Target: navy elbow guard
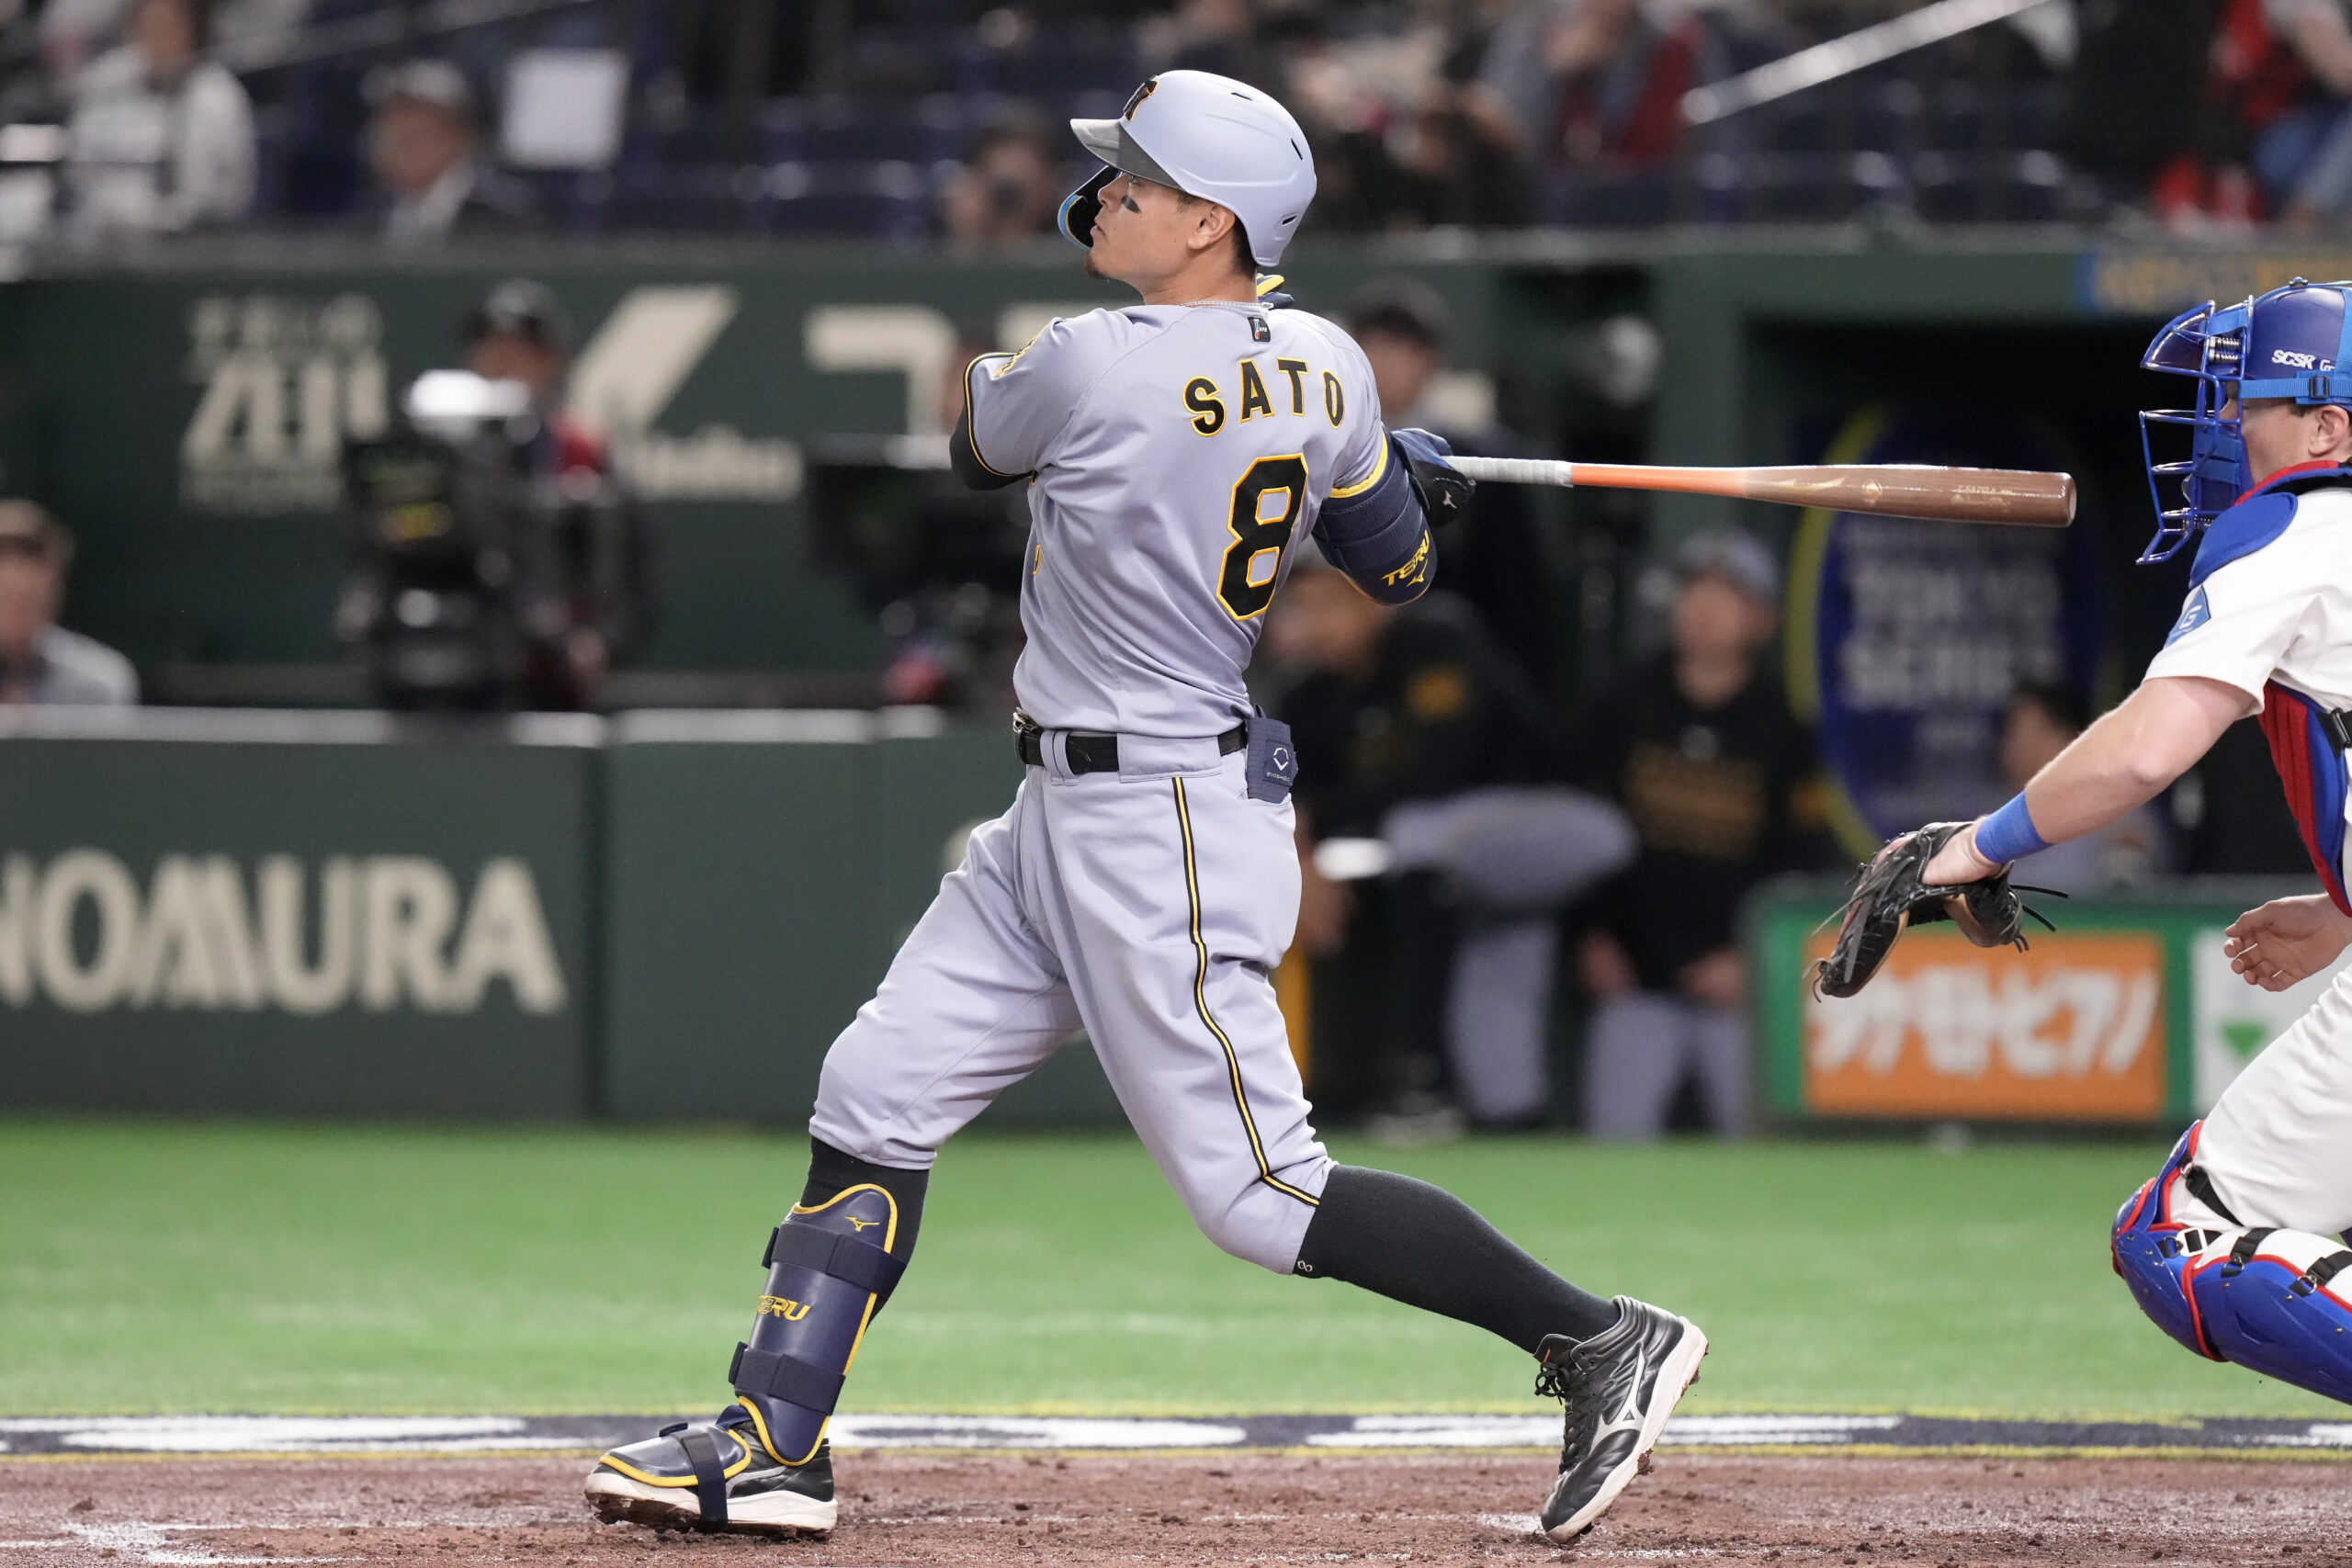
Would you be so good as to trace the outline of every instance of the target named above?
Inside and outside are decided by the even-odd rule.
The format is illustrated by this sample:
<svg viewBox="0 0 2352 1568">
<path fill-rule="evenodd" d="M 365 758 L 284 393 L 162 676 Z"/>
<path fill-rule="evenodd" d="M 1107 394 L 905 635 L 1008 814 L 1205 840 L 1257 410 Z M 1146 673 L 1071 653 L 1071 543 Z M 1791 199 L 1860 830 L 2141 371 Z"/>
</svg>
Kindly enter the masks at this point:
<svg viewBox="0 0 2352 1568">
<path fill-rule="evenodd" d="M 1385 604 L 1400 604 L 1417 598 L 1429 588 L 1435 569 L 1430 526 L 1441 518 L 1432 509 L 1430 494 L 1416 478 L 1417 464 L 1452 474 L 1442 460 L 1448 448 L 1442 439 L 1419 431 L 1392 432 L 1372 480 L 1352 493 L 1333 493 L 1321 510 L 1313 534 L 1328 558 L 1369 595 Z M 1461 491 L 1443 504 L 1445 518 L 1454 514 L 1471 482 L 1455 474 Z"/>
</svg>

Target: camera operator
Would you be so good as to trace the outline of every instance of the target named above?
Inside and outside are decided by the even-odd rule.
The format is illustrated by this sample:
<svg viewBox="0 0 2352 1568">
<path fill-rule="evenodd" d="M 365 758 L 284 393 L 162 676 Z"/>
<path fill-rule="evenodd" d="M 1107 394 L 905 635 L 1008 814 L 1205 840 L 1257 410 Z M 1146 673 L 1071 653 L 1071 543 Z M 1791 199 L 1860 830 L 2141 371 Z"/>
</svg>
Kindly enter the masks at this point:
<svg viewBox="0 0 2352 1568">
<path fill-rule="evenodd" d="M 532 468 L 532 447 L 545 434 L 524 384 L 443 369 L 424 374 L 408 390 L 394 427 L 381 437 L 347 442 L 343 452 L 346 527 L 354 559 L 337 611 L 337 632 L 356 651 L 384 706 L 405 711 L 497 711 L 522 706 L 529 694 L 528 671 L 560 649 L 564 621 Z"/>
<path fill-rule="evenodd" d="M 652 626 L 654 609 L 651 525 L 646 512 L 615 475 L 604 443 L 561 411 L 560 401 L 571 349 L 569 320 L 551 290 L 535 281 L 514 278 L 493 287 L 468 316 L 462 334 L 469 369 L 484 379 L 518 383 L 526 389 L 538 429 L 526 447 L 526 468 L 540 496 L 535 514 L 548 531 L 544 545 L 563 623 L 553 646 L 536 649 L 526 667 L 525 694 L 529 705 L 545 710 L 594 707 L 608 670 L 643 644 Z"/>
</svg>

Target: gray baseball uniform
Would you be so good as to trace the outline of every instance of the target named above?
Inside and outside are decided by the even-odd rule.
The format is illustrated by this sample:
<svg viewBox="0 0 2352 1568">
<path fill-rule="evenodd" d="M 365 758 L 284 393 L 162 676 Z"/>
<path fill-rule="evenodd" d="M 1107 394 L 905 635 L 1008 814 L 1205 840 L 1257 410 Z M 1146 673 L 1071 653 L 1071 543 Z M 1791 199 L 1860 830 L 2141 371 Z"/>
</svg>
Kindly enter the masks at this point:
<svg viewBox="0 0 2352 1568">
<path fill-rule="evenodd" d="M 1290 803 L 1250 797 L 1247 752 L 1219 746 L 1252 712 L 1242 676 L 1290 554 L 1330 496 L 1366 492 L 1392 465 L 1369 367 L 1351 340 L 1318 317 L 1247 302 L 1105 310 L 1052 324 L 1018 355 L 983 356 L 967 370 L 969 448 L 996 475 L 1031 475 L 1032 547 L 1021 607 L 1028 641 L 1014 677 L 1021 705 L 1047 733 L 1010 811 L 980 829 L 869 1002 L 828 1054 L 810 1131 L 827 1144 L 880 1166 L 925 1169 L 947 1138 L 1083 1027 L 1136 1130 L 1204 1233 L 1230 1253 L 1288 1273 L 1331 1165 L 1316 1134 L 1270 979 L 1295 930 L 1299 887 Z M 1116 771 L 1073 772 L 1065 742 L 1069 732 L 1118 736 Z"/>
</svg>

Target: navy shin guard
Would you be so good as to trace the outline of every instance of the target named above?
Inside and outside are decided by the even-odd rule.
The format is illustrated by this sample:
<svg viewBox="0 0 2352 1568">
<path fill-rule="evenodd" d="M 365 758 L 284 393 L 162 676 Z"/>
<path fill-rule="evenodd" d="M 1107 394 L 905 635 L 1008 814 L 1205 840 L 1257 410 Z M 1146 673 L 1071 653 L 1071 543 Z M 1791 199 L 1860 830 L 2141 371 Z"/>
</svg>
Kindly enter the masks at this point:
<svg viewBox="0 0 2352 1568">
<path fill-rule="evenodd" d="M 751 1341 L 738 1346 L 729 1377 L 772 1456 L 784 1464 L 802 1464 L 815 1454 L 867 1323 L 904 1270 L 904 1260 L 891 1254 L 900 1219 L 896 1200 L 881 1185 L 863 1184 L 849 1188 L 820 1205 L 798 1208 L 774 1232 L 763 1261 L 770 1270 Z"/>
</svg>

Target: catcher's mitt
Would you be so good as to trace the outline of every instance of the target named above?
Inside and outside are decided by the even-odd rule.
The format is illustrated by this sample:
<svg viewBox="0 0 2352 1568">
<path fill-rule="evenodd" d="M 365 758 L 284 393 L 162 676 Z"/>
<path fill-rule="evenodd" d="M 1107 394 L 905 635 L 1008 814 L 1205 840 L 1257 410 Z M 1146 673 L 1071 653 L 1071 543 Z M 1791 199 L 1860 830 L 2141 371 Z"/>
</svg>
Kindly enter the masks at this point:
<svg viewBox="0 0 2352 1568">
<path fill-rule="evenodd" d="M 1838 998 L 1856 995 L 1875 974 L 1904 931 L 1913 924 L 1951 919 L 1976 946 L 2026 948 L 2022 919 L 2028 915 L 2054 930 L 2046 919 L 2022 904 L 2005 867 L 1985 879 L 1952 886 L 1926 886 L 1921 877 L 1928 863 L 1966 823 L 1938 823 L 1893 840 L 1861 868 L 1845 909 L 1832 954 L 1816 964 L 1815 982 L 1817 991 Z"/>
</svg>

